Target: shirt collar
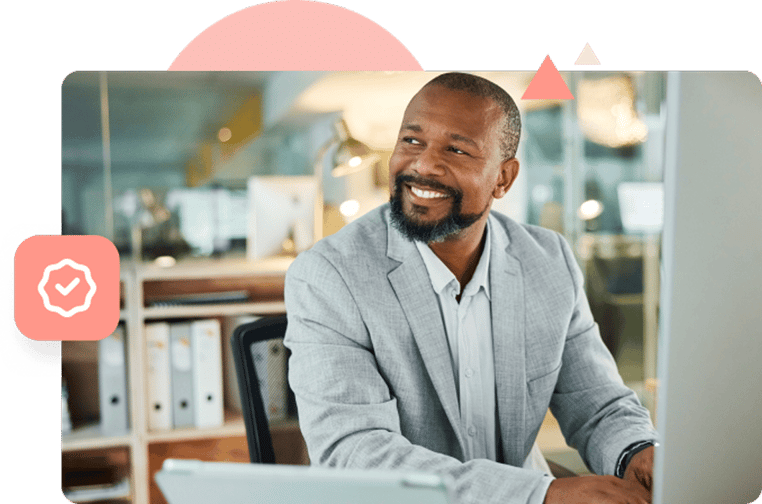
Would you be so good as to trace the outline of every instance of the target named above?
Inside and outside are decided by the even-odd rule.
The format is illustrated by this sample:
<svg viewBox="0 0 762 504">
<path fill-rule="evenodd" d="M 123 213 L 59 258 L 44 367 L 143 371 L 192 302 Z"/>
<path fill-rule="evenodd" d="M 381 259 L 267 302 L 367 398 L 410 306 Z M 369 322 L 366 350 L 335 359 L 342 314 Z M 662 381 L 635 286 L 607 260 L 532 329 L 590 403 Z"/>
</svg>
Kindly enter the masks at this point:
<svg viewBox="0 0 762 504">
<path fill-rule="evenodd" d="M 430 278 L 433 287 L 436 292 L 441 295 L 443 290 L 450 284 L 454 282 L 455 288 L 460 292 L 460 285 L 456 277 L 436 255 L 427 244 L 419 241 L 414 242 L 420 253 Z M 467 296 L 474 295 L 483 287 L 488 298 L 490 300 L 489 277 L 488 270 L 491 251 L 491 242 L 490 219 L 488 218 L 485 228 L 485 245 L 478 263 L 472 278 L 464 290 L 462 295 Z"/>
</svg>

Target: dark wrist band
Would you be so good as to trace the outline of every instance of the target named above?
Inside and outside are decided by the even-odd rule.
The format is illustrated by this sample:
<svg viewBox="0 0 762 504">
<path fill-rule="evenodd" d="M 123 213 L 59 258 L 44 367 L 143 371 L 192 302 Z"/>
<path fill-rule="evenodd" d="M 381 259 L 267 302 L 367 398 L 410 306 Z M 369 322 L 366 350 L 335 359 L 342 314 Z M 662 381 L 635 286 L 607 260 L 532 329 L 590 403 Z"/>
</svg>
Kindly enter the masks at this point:
<svg viewBox="0 0 762 504">
<path fill-rule="evenodd" d="M 620 478 L 623 478 L 626 469 L 634 455 L 651 446 L 656 446 L 659 444 L 654 441 L 639 441 L 628 446 L 622 453 L 619 458 L 616 468 L 615 475 Z"/>
</svg>

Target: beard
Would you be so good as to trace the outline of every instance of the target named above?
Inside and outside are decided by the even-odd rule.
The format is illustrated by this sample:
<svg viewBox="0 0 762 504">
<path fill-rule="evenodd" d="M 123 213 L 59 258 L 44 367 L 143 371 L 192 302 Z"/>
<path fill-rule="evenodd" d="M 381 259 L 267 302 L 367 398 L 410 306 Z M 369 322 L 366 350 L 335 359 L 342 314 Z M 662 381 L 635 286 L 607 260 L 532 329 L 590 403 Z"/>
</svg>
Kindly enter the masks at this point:
<svg viewBox="0 0 762 504">
<path fill-rule="evenodd" d="M 446 186 L 436 181 L 410 175 L 399 174 L 396 178 L 393 192 L 390 198 L 391 216 L 391 224 L 408 239 L 425 243 L 441 242 L 472 225 L 481 218 L 489 208 L 489 203 L 481 213 L 468 214 L 462 213 L 462 203 L 463 195 L 462 191 Z M 431 222 L 423 222 L 415 217 L 427 214 L 428 208 L 413 203 L 410 216 L 404 212 L 402 203 L 404 184 L 413 183 L 448 195 L 452 201 L 450 212 L 441 219 Z"/>
</svg>

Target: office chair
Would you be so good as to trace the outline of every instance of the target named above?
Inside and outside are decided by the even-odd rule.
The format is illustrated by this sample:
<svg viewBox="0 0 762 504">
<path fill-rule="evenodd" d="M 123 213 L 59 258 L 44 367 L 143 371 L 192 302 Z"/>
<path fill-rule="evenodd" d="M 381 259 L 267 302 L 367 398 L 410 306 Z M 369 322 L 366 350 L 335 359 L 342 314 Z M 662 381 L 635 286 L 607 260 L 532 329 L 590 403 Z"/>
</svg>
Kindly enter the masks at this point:
<svg viewBox="0 0 762 504">
<path fill-rule="evenodd" d="M 275 459 L 268 421 L 251 350 L 252 344 L 277 338 L 284 338 L 288 321 L 285 315 L 278 316 L 262 318 L 252 322 L 244 324 L 236 328 L 231 339 L 231 343 L 240 395 L 250 459 L 251 463 L 262 463 L 275 464 Z"/>
<path fill-rule="evenodd" d="M 285 315 L 262 318 L 253 322 L 244 324 L 235 329 L 231 342 L 239 388 L 251 463 L 275 463 L 275 459 L 269 426 L 261 393 L 251 350 L 251 344 L 285 336 L 287 324 L 287 319 Z M 575 476 L 575 473 L 552 461 L 546 460 L 553 474 L 556 478 Z"/>
</svg>

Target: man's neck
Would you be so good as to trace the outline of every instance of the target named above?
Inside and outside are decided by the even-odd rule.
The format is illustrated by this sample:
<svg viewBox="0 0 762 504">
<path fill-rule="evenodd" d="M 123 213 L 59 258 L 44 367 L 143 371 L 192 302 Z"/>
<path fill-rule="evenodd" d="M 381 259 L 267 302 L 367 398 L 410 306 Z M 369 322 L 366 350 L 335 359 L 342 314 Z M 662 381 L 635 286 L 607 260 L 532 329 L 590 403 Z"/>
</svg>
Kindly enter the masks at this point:
<svg viewBox="0 0 762 504">
<path fill-rule="evenodd" d="M 434 242 L 427 244 L 434 253 L 456 277 L 461 287 L 461 293 L 472 277 L 478 265 L 484 246 L 486 223 L 486 218 L 478 221 L 468 228 L 464 230 L 456 236 L 441 242 Z"/>
</svg>

